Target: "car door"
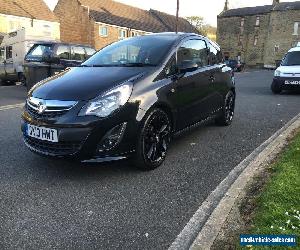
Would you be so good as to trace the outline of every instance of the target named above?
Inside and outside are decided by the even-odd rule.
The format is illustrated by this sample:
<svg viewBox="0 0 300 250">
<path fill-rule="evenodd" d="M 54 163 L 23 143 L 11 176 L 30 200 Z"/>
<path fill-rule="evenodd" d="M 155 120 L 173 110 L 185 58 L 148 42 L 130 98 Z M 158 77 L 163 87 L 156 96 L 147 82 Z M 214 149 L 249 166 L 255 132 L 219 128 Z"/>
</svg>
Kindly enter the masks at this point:
<svg viewBox="0 0 300 250">
<path fill-rule="evenodd" d="M 209 68 L 211 78 L 210 79 L 211 83 L 210 88 L 211 86 L 211 101 L 209 105 L 209 107 L 211 107 L 210 113 L 212 114 L 217 112 L 221 109 L 223 105 L 224 99 L 223 95 L 227 88 L 226 83 L 228 81 L 227 77 L 227 73 L 223 73 L 223 68 L 227 66 L 226 65 L 223 61 L 223 56 L 220 47 L 216 44 L 211 41 L 207 41 L 207 43 L 209 50 Z"/>
<path fill-rule="evenodd" d="M 177 102 L 179 120 L 178 124 L 180 128 L 184 128 L 208 117 L 211 110 L 212 95 L 211 77 L 211 69 L 208 64 L 208 49 L 205 41 L 201 39 L 189 39 L 181 44 L 177 51 L 177 65 L 179 65 L 185 61 L 191 61 L 197 64 L 198 66 L 195 70 L 179 75 L 178 79 L 176 80 L 174 97 L 176 97 L 176 104 Z"/>
<path fill-rule="evenodd" d="M 8 80 L 13 81 L 17 79 L 17 74 L 14 66 L 13 59 L 13 47 L 11 46 L 7 46 L 6 49 L 6 60 L 4 62 L 5 78 Z"/>
</svg>

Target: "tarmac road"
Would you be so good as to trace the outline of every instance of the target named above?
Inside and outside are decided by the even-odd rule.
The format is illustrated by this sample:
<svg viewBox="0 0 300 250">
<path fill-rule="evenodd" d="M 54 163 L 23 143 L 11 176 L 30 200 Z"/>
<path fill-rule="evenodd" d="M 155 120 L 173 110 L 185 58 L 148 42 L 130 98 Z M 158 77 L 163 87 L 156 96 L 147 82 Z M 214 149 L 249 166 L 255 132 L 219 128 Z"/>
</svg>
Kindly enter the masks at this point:
<svg viewBox="0 0 300 250">
<path fill-rule="evenodd" d="M 258 146 L 299 112 L 300 101 L 299 94 L 286 93 L 279 95 L 273 95 L 270 90 L 273 71 L 260 71 L 236 74 L 237 92 L 236 114 L 233 124 L 229 127 L 218 127 L 211 123 L 195 129 L 175 139 L 164 165 L 158 169 L 150 172 L 143 172 L 132 167 L 129 162 L 124 161 L 111 164 L 85 164 L 42 158 L 28 151 L 23 144 L 20 129 L 20 108 L 0 111 L 0 249 L 133 249 L 167 249 L 175 239 L 200 205 L 231 170 Z M 18 95 L 14 87 L 0 87 L 0 105 L 13 104 L 10 96 L 14 96 L 14 103 L 24 102 L 25 95 Z"/>
</svg>

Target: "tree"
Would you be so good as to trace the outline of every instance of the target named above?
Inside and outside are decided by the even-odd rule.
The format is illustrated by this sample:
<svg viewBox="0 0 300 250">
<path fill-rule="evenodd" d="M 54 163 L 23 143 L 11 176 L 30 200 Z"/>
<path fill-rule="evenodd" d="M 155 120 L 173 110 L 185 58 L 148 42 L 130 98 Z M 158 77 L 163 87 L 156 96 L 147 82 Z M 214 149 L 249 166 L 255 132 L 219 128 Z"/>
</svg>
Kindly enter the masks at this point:
<svg viewBox="0 0 300 250">
<path fill-rule="evenodd" d="M 190 22 L 199 32 L 201 34 L 205 35 L 204 24 L 204 22 L 203 17 L 199 16 L 188 16 L 190 17 L 186 17 L 186 20 Z"/>
</svg>

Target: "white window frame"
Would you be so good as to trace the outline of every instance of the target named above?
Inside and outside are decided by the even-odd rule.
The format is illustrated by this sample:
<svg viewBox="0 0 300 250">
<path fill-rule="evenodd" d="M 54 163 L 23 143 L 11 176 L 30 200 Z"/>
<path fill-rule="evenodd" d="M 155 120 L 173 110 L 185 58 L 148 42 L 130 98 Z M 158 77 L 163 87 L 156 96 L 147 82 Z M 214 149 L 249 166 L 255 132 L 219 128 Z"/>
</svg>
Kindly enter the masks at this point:
<svg viewBox="0 0 300 250">
<path fill-rule="evenodd" d="M 260 26 L 260 16 L 256 16 L 256 21 L 255 26 Z"/>
<path fill-rule="evenodd" d="M 296 35 L 297 37 L 299 30 L 299 22 L 294 22 L 294 30 L 293 35 Z"/>
<path fill-rule="evenodd" d="M 108 35 L 108 27 L 106 26 L 101 25 L 103 26 L 99 26 L 99 36 L 103 37 L 107 37 Z M 103 29 L 106 29 L 106 34 L 103 34 L 102 30 L 103 32 Z"/>
<path fill-rule="evenodd" d="M 131 31 L 131 37 L 139 36 L 139 33 L 136 31 Z"/>
<path fill-rule="evenodd" d="M 127 38 L 127 30 L 125 29 L 119 29 L 119 39 L 121 40 Z"/>
<path fill-rule="evenodd" d="M 255 35 L 254 38 L 254 46 L 257 46 L 258 42 L 258 35 Z"/>
<path fill-rule="evenodd" d="M 245 18 L 241 18 L 240 25 L 240 27 L 244 27 L 245 22 Z"/>
</svg>

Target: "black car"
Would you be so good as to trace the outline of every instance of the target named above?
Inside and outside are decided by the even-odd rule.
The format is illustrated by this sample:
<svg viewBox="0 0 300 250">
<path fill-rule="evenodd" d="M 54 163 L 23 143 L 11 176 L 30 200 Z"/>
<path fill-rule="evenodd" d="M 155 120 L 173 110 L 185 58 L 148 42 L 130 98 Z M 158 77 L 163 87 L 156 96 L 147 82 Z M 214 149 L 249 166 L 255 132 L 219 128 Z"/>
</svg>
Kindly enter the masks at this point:
<svg viewBox="0 0 300 250">
<path fill-rule="evenodd" d="M 108 46 L 101 50 L 80 66 L 63 72 L 37 84 L 30 91 L 22 117 L 23 121 L 22 128 L 25 144 L 33 151 L 39 154 L 48 156 L 77 158 L 82 161 L 107 161 L 132 158 L 137 166 L 146 169 L 153 169 L 159 166 L 164 161 L 172 136 L 208 118 L 213 118 L 220 125 L 230 125 L 233 119 L 235 103 L 235 87 L 231 69 L 223 63 L 222 53 L 218 45 L 206 38 L 195 34 L 176 33 L 160 33 L 126 39 Z"/>
<path fill-rule="evenodd" d="M 46 78 L 54 75 L 64 70 L 68 67 L 74 67 L 79 65 L 94 54 L 96 50 L 86 45 L 72 44 L 57 42 L 41 42 L 33 45 L 31 49 L 28 52 L 25 57 L 24 69 L 24 73 L 28 90 L 35 84 L 40 81 Z"/>
<path fill-rule="evenodd" d="M 237 72 L 241 72 L 244 68 L 245 65 L 237 60 L 235 60 L 229 59 L 231 60 L 226 60 L 225 62 L 227 66 L 233 69 L 233 71 Z"/>
</svg>

